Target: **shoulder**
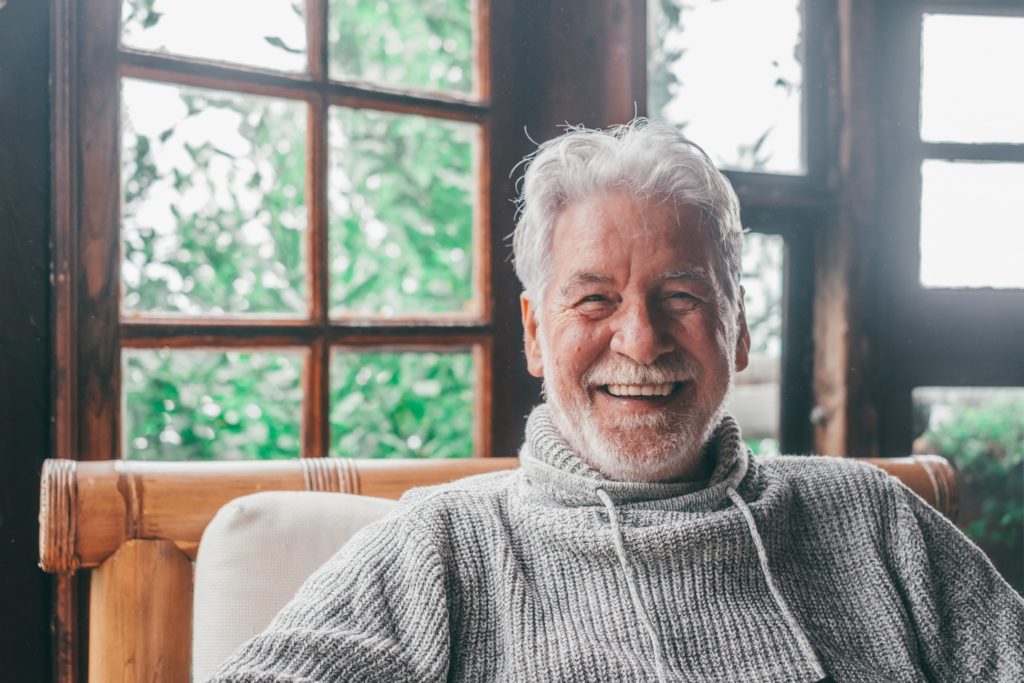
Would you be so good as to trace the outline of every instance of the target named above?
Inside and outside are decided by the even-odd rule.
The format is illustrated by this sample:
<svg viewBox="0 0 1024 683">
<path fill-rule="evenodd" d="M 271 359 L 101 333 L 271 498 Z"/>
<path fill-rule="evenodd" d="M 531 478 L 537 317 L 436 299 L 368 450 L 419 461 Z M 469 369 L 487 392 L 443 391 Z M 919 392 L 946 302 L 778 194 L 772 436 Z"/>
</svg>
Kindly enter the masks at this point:
<svg viewBox="0 0 1024 683">
<path fill-rule="evenodd" d="M 902 483 L 873 465 L 855 459 L 823 456 L 760 456 L 753 459 L 751 486 L 758 497 L 798 507 L 809 513 L 825 512 L 843 517 L 867 514 L 873 517 L 893 508 L 896 498 L 901 498 Z"/>
<path fill-rule="evenodd" d="M 843 487 L 876 487 L 887 488 L 892 484 L 891 477 L 876 466 L 854 458 L 846 458 L 827 456 L 756 456 L 753 460 L 759 470 L 771 478 L 801 487 L 807 486 L 811 487 L 824 486 L 828 488 Z"/>
<path fill-rule="evenodd" d="M 444 484 L 409 489 L 401 498 L 393 516 L 396 520 L 402 519 L 415 524 L 430 523 L 433 527 L 440 521 L 450 525 L 455 519 L 476 518 L 493 515 L 497 509 L 504 507 L 508 492 L 520 476 L 519 469 L 470 476 Z"/>
</svg>

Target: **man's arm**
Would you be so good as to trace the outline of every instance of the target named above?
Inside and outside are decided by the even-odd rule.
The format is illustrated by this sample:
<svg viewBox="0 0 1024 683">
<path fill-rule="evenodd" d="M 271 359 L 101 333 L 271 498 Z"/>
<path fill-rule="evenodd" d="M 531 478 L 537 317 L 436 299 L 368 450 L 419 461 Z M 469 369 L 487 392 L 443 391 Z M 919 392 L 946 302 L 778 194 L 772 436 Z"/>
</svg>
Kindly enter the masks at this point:
<svg viewBox="0 0 1024 683">
<path fill-rule="evenodd" d="M 445 570 L 433 539 L 423 523 L 405 510 L 361 531 L 346 546 L 311 577 L 265 631 L 242 646 L 209 681 L 216 683 L 250 683 L 276 681 L 443 681 L 447 677 L 449 634 L 445 590 Z"/>
<path fill-rule="evenodd" d="M 1024 601 L 1001 577 L 984 554 L 947 520 L 904 486 L 894 482 L 892 489 L 896 514 L 890 522 L 891 559 L 909 614 L 918 635 L 918 647 L 925 667 L 932 680 L 943 681 L 983 680 L 988 681 L 1024 681 Z"/>
</svg>

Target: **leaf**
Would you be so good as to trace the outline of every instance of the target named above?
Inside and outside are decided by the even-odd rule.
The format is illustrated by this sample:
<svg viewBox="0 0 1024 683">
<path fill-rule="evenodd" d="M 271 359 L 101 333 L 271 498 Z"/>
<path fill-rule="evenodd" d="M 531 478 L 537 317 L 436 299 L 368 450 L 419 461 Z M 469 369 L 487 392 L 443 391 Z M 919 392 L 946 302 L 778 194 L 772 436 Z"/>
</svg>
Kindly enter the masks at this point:
<svg viewBox="0 0 1024 683">
<path fill-rule="evenodd" d="M 150 10 L 142 21 L 142 26 L 147 29 L 153 27 L 159 22 L 163 15 L 163 13 L 158 12 Z"/>
<path fill-rule="evenodd" d="M 300 55 L 304 54 L 304 50 L 290 47 L 284 43 L 282 38 L 275 36 L 263 36 L 263 39 L 269 44 L 292 54 Z"/>
</svg>

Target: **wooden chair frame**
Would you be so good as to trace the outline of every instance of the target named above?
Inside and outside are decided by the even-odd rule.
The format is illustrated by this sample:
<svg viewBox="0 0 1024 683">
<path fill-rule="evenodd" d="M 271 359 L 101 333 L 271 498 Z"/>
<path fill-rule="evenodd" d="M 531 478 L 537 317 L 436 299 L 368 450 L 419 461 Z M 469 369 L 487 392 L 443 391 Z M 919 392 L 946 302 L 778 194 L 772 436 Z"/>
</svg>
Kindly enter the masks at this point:
<svg viewBox="0 0 1024 683">
<path fill-rule="evenodd" d="M 470 475 L 517 467 L 515 457 L 444 461 L 315 459 L 258 462 L 164 463 L 119 460 L 86 462 L 52 459 L 43 463 L 40 509 L 40 567 L 49 573 L 70 573 L 90 568 L 88 675 L 89 681 L 189 681 L 191 660 L 192 566 L 203 530 L 225 503 L 244 495 L 267 490 L 330 491 L 398 499 L 410 487 L 442 483 Z M 954 471 L 947 461 L 937 456 L 914 456 L 906 458 L 867 460 L 900 479 L 945 515 L 955 520 L 958 503 Z"/>
</svg>

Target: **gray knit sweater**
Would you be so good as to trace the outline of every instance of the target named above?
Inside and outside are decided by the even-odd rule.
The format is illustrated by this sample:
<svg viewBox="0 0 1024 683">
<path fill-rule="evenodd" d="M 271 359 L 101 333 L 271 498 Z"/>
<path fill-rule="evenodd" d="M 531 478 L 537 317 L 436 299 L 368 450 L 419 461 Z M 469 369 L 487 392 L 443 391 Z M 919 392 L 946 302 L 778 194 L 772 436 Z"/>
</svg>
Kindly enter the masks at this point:
<svg viewBox="0 0 1024 683">
<path fill-rule="evenodd" d="M 531 414 L 520 469 L 409 492 L 396 512 L 361 532 L 309 580 L 267 630 L 242 647 L 212 681 L 524 681 L 820 681 L 1024 681 L 1024 602 L 998 575 L 982 553 L 944 519 L 898 482 L 870 466 L 829 458 L 750 458 L 734 422 L 726 417 L 708 447 L 718 466 L 705 484 L 643 484 L 608 481 L 586 464 L 562 442 L 544 405 Z"/>
</svg>

